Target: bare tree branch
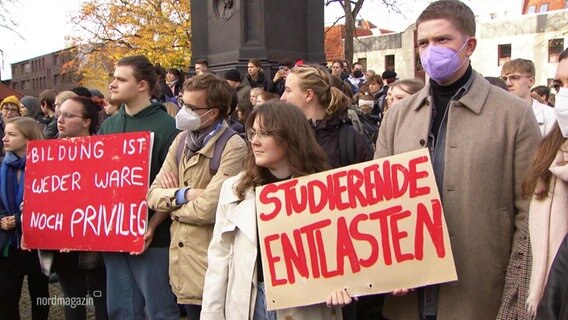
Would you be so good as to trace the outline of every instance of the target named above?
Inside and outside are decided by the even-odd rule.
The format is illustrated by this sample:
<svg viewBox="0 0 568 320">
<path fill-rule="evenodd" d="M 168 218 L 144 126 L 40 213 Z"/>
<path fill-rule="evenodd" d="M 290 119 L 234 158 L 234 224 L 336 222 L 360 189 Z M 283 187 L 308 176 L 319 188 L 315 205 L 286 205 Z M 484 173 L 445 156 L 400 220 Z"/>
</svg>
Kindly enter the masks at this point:
<svg viewBox="0 0 568 320">
<path fill-rule="evenodd" d="M 332 25 L 327 28 L 328 29 L 324 31 L 324 35 L 336 25 L 341 19 L 345 18 L 345 15 L 344 15 L 340 17 L 335 20 Z"/>
</svg>

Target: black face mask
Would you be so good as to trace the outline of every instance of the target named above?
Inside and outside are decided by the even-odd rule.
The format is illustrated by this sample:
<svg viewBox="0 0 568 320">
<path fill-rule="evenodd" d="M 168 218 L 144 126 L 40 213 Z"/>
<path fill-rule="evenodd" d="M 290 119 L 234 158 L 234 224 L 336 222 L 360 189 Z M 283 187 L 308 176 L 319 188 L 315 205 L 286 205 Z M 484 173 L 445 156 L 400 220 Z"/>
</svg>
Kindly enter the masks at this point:
<svg viewBox="0 0 568 320">
<path fill-rule="evenodd" d="M 353 74 L 355 78 L 359 78 L 363 76 L 363 74 L 361 70 L 355 70 Z"/>
</svg>

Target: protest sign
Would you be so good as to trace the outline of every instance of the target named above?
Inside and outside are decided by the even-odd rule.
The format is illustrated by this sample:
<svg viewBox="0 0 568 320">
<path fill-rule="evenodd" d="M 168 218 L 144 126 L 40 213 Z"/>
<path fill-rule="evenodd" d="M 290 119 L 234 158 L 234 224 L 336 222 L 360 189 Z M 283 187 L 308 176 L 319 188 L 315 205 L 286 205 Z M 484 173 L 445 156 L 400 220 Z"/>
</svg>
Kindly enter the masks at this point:
<svg viewBox="0 0 568 320">
<path fill-rule="evenodd" d="M 63 249 L 96 251 L 141 252 L 144 246 L 143 236 L 146 229 L 148 211 L 146 196 L 149 184 L 150 155 L 152 150 L 152 134 L 148 132 L 134 132 L 130 133 L 54 140 L 29 141 L 27 146 L 24 199 L 22 222 L 25 244 L 28 248 L 47 249 Z"/>
<path fill-rule="evenodd" d="M 416 151 L 354 165 L 256 188 L 259 236 L 267 298 L 267 305 L 270 310 L 307 305 L 323 302 L 332 291 L 345 288 L 353 295 L 365 295 L 458 280 L 441 203 L 427 148 Z"/>
</svg>

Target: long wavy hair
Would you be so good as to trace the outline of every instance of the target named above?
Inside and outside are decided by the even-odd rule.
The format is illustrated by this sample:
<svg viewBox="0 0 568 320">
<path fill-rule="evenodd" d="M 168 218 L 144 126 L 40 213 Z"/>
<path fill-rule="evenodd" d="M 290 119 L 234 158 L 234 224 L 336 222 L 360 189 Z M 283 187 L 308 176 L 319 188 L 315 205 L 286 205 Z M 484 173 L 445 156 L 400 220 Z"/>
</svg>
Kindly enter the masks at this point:
<svg viewBox="0 0 568 320">
<path fill-rule="evenodd" d="M 304 115 L 298 108 L 291 104 L 278 101 L 272 101 L 263 104 L 254 109 L 246 121 L 246 131 L 250 130 L 257 118 L 261 128 L 268 132 L 278 145 L 285 149 L 293 178 L 324 171 L 330 168 L 326 154 L 316 141 L 313 131 Z M 266 183 L 269 169 L 256 165 L 255 158 L 251 147 L 249 148 L 245 159 L 244 167 L 245 171 L 244 175 L 236 187 L 236 193 L 242 201 L 247 190 Z"/>
<path fill-rule="evenodd" d="M 534 194 L 537 199 L 542 200 L 548 196 L 552 174 L 549 169 L 562 145 L 567 140 L 563 136 L 558 123 L 555 123 L 551 130 L 540 143 L 533 157 L 527 176 L 523 182 L 522 187 L 522 197 L 527 198 Z M 539 180 L 543 182 L 542 186 L 537 188 Z"/>
</svg>

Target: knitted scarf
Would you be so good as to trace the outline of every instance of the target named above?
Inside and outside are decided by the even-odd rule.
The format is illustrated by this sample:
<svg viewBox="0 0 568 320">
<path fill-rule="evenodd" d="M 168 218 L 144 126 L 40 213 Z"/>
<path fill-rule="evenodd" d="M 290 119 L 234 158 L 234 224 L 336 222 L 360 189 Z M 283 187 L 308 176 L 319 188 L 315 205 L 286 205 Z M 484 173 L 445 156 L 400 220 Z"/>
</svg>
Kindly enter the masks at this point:
<svg viewBox="0 0 568 320">
<path fill-rule="evenodd" d="M 23 202 L 25 157 L 21 158 L 11 152 L 7 152 L 0 169 L 0 192 L 1 206 L 6 213 L 10 215 L 15 214 L 17 222 L 16 228 L 10 232 L 10 240 L 9 245 L 19 247 L 20 235 L 21 231 L 19 229 L 20 227 L 18 222 L 21 214 L 20 205 Z M 17 170 L 21 170 L 21 173 L 19 181 L 17 175 Z M 3 248 L 4 253 L 6 252 L 7 248 Z"/>
<path fill-rule="evenodd" d="M 222 123 L 223 119 L 220 119 L 207 128 L 200 131 L 189 131 L 186 141 L 187 152 L 186 153 L 186 160 L 191 158 L 196 152 L 200 150 L 206 145 L 210 138 L 214 136 L 217 131 L 222 128 Z"/>
</svg>

